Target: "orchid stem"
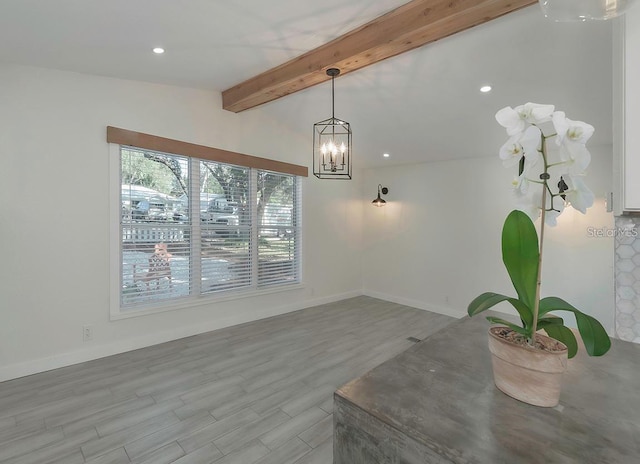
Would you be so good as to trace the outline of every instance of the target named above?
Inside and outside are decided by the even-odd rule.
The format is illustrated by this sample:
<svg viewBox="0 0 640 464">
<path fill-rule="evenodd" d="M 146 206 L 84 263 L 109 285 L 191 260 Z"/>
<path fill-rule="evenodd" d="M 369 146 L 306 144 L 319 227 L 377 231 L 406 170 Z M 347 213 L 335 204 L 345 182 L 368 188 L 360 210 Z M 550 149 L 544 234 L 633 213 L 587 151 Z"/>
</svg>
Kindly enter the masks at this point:
<svg viewBox="0 0 640 464">
<path fill-rule="evenodd" d="M 543 190 L 542 199 L 543 208 L 541 214 L 540 237 L 538 263 L 537 278 L 536 289 L 533 312 L 533 316 L 531 337 L 528 343 L 532 346 L 535 346 L 535 334 L 537 330 L 537 327 L 539 312 L 541 289 L 542 259 L 542 255 L 544 236 L 546 210 L 544 206 L 546 203 L 546 190 Z"/>
<path fill-rule="evenodd" d="M 546 153 L 546 138 L 542 135 L 542 153 L 544 164 L 544 173 L 540 176 L 545 185 L 542 192 L 541 209 L 540 239 L 539 244 L 539 250 L 537 276 L 535 298 L 534 302 L 532 326 L 531 331 L 531 336 L 528 341 L 530 346 L 535 346 L 535 335 L 537 328 L 539 312 L 541 289 L 542 261 L 542 257 L 544 237 L 546 210 L 546 199 L 548 187 L 548 167 Z"/>
</svg>

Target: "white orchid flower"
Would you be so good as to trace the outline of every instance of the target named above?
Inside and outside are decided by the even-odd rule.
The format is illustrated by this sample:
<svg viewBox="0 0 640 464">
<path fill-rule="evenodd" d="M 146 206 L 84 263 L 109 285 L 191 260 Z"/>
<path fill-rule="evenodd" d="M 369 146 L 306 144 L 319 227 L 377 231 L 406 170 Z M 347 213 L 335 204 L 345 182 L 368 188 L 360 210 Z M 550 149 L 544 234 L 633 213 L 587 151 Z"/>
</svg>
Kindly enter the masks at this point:
<svg viewBox="0 0 640 464">
<path fill-rule="evenodd" d="M 510 138 L 500 149 L 499 155 L 505 167 L 522 167 L 522 171 L 512 180 L 513 193 L 515 198 L 516 208 L 524 212 L 534 221 L 539 217 L 544 209 L 545 225 L 556 226 L 558 217 L 565 209 L 565 199 L 576 209 L 584 213 L 594 202 L 594 195 L 585 184 L 582 179 L 591 160 L 591 154 L 585 145 L 594 133 L 594 127 L 581 121 L 574 121 L 566 117 L 564 112 L 555 110 L 554 105 L 543 105 L 530 102 L 513 108 L 508 106 L 498 111 L 495 116 L 498 123 L 505 127 Z M 557 148 L 544 141 L 556 135 Z M 546 123 L 552 123 L 557 134 L 545 135 L 552 125 Z M 562 186 L 563 191 L 554 195 L 548 189 L 557 192 L 555 185 Z M 542 206 L 542 196 L 545 191 L 546 204 Z"/>
<path fill-rule="evenodd" d="M 586 214 L 586 209 L 593 205 L 595 197 L 594 193 L 588 188 L 581 177 L 564 176 L 563 178 L 569 188 L 565 193 L 566 198 L 573 208 L 579 211 L 583 214 Z"/>
<path fill-rule="evenodd" d="M 516 199 L 515 204 L 515 208 L 527 214 L 533 221 L 537 220 L 541 212 L 540 208 L 541 202 L 541 189 L 539 185 L 531 185 L 532 188 L 527 188 L 525 192 L 520 189 L 515 189 L 514 191 Z M 526 186 L 529 186 L 528 181 Z"/>
<path fill-rule="evenodd" d="M 519 187 L 513 190 L 515 197 L 515 208 L 525 213 L 534 221 L 540 217 L 540 205 L 542 202 L 542 191 L 543 185 L 538 183 L 532 182 L 522 176 L 522 182 Z"/>
<path fill-rule="evenodd" d="M 535 126 L 530 126 L 524 133 L 520 141 L 522 147 L 525 153 L 525 172 L 530 172 L 533 167 L 535 167 L 542 158 L 541 145 L 541 130 Z"/>
<path fill-rule="evenodd" d="M 541 213 L 542 193 L 543 185 L 539 184 L 531 184 L 526 193 L 516 189 L 516 195 L 515 208 L 525 213 L 534 221 L 538 219 Z M 564 200 L 559 196 L 552 197 L 547 191 L 546 202 L 545 224 L 551 226 L 557 225 L 557 219 L 564 210 L 565 204 Z"/>
<path fill-rule="evenodd" d="M 541 133 L 540 129 L 534 126 L 530 126 L 524 133 L 519 133 L 511 137 L 500 149 L 499 155 L 502 160 L 505 167 L 512 167 L 517 166 L 523 156 L 525 157 L 525 171 L 536 165 L 541 156 L 539 145 L 541 137 Z"/>
<path fill-rule="evenodd" d="M 507 129 L 507 135 L 513 136 L 524 131 L 528 123 L 537 125 L 549 121 L 555 108 L 553 105 L 543 105 L 529 102 L 524 105 L 521 105 L 515 108 L 507 107 L 503 108 L 496 113 L 495 117 L 498 123 Z"/>
<path fill-rule="evenodd" d="M 545 224 L 552 226 L 557 226 L 557 218 L 561 215 L 564 210 L 565 204 L 564 200 L 559 196 L 552 197 L 547 191 L 546 201 L 546 205 Z"/>
<path fill-rule="evenodd" d="M 505 127 L 509 136 L 515 136 L 523 132 L 525 128 L 525 120 L 520 117 L 519 113 L 512 108 L 513 107 L 508 106 L 508 107 L 503 108 L 496 113 L 495 117 L 497 121 L 501 126 Z"/>
<path fill-rule="evenodd" d="M 567 140 L 565 140 L 560 149 L 559 155 L 563 163 L 560 168 L 567 174 L 574 176 L 584 175 L 586 169 L 589 165 L 591 160 L 591 154 L 585 145 Z"/>
<path fill-rule="evenodd" d="M 541 124 L 551 120 L 551 116 L 555 109 L 554 105 L 538 104 L 529 102 L 524 105 L 516 107 L 515 110 L 523 119 L 532 124 Z"/>
<path fill-rule="evenodd" d="M 581 121 L 574 121 L 566 117 L 565 113 L 562 111 L 558 111 L 553 113 L 551 118 L 557 135 L 556 140 L 556 144 L 559 146 L 567 141 L 584 145 L 591 137 L 595 131 L 594 127 Z"/>
<path fill-rule="evenodd" d="M 499 152 L 499 156 L 503 163 L 504 167 L 508 168 L 512 167 L 517 166 L 520 160 L 524 155 L 524 149 L 520 142 L 521 134 L 517 134 L 509 138 L 509 140 L 501 147 Z"/>
<path fill-rule="evenodd" d="M 512 182 L 512 186 L 517 196 L 522 196 L 527 194 L 529 187 L 530 181 L 526 177 L 524 173 L 521 175 L 513 178 Z"/>
</svg>

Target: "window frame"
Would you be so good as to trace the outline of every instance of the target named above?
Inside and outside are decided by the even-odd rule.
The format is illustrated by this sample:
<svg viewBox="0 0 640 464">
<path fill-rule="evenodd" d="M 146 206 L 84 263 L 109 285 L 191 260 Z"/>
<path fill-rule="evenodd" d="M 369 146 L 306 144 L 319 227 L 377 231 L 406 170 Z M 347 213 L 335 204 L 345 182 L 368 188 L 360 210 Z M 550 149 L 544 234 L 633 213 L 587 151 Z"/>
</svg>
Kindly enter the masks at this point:
<svg viewBox="0 0 640 464">
<path fill-rule="evenodd" d="M 302 251 L 303 239 L 303 216 L 301 201 L 303 178 L 308 176 L 306 167 L 221 150 L 116 128 L 107 127 L 107 140 L 109 147 L 109 199 L 110 203 L 109 224 L 110 245 L 109 249 L 110 309 L 110 319 L 115 320 L 154 314 L 197 306 L 212 302 L 222 302 L 304 288 Z M 297 281 L 289 283 L 282 282 L 264 286 L 259 283 L 257 260 L 259 255 L 258 234 L 260 227 L 257 223 L 257 204 L 252 209 L 252 248 L 251 255 L 253 263 L 251 283 L 249 287 L 202 293 L 200 275 L 201 261 L 194 265 L 193 261 L 199 250 L 191 249 L 190 257 L 192 261 L 191 288 L 188 295 L 169 299 L 159 299 L 148 304 L 142 303 L 131 306 L 121 306 L 122 278 L 121 170 L 121 148 L 127 147 L 189 157 L 190 168 L 204 160 L 250 168 L 251 188 L 253 195 L 256 191 L 258 170 L 269 171 L 278 174 L 291 175 L 295 178 L 294 207 L 296 211 L 296 230 L 295 261 Z M 199 209 L 199 189 L 197 199 L 192 192 L 199 188 L 198 182 L 190 182 L 189 187 L 192 193 L 190 200 L 191 211 L 197 203 Z M 200 233 L 200 222 L 196 221 L 191 227 L 191 233 Z M 198 154 L 210 155 L 205 158 L 194 156 L 194 146 Z M 221 153 L 224 160 L 210 159 Z M 170 147 L 173 151 L 159 150 L 162 146 Z M 132 138 L 141 143 L 130 144 Z M 177 152 L 181 148 L 185 148 L 186 153 Z"/>
</svg>

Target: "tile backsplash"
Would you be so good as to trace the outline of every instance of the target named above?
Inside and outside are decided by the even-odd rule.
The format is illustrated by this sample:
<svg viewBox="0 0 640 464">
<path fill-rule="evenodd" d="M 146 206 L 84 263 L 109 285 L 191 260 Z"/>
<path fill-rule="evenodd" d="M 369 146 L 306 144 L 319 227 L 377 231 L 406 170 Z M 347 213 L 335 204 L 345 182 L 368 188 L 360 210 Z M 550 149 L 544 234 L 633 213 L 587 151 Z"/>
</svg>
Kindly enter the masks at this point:
<svg viewBox="0 0 640 464">
<path fill-rule="evenodd" d="M 617 337 L 623 340 L 640 343 L 640 217 L 632 217 L 623 216 L 616 217 L 615 242 L 615 282 L 616 304 L 615 327 Z"/>
</svg>

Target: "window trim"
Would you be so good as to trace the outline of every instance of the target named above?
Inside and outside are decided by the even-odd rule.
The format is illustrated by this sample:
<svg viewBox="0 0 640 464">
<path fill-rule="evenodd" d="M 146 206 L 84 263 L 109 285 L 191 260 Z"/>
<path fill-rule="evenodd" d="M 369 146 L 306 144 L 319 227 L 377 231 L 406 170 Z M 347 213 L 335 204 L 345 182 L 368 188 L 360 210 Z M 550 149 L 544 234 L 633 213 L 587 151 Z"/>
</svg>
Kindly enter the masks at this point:
<svg viewBox="0 0 640 464">
<path fill-rule="evenodd" d="M 229 291 L 224 293 L 216 294 L 210 294 L 193 295 L 177 300 L 169 300 L 165 303 L 160 302 L 152 305 L 139 306 L 139 309 L 135 309 L 128 311 L 123 311 L 119 304 L 119 292 L 115 302 L 115 306 L 111 306 L 110 320 L 119 320 L 151 315 L 166 312 L 186 309 L 203 306 L 212 302 L 218 303 L 243 299 L 278 293 L 305 289 L 306 285 L 302 282 L 294 284 L 289 284 L 275 285 L 270 287 L 248 290 Z M 117 287 L 115 291 L 120 291 Z"/>
<path fill-rule="evenodd" d="M 212 147 L 205 146 L 123 129 L 107 125 L 107 142 L 109 143 L 145 149 L 149 150 L 201 159 L 263 170 L 304 177 L 308 177 L 308 167 L 239 153 Z"/>
<path fill-rule="evenodd" d="M 109 244 L 109 294 L 110 320 L 118 320 L 199 306 L 212 302 L 221 302 L 253 297 L 286 291 L 296 291 L 304 288 L 303 277 L 303 267 L 301 248 L 297 250 L 298 274 L 299 282 L 291 284 L 277 284 L 269 286 L 218 293 L 193 294 L 176 300 L 160 301 L 130 309 L 122 309 L 121 304 L 122 275 L 121 270 L 121 226 L 120 222 L 121 168 L 120 163 L 121 147 L 128 146 L 184 156 L 188 156 L 192 160 L 196 158 L 223 163 L 241 165 L 259 170 L 265 170 L 300 177 L 308 177 L 308 168 L 291 164 L 188 143 L 107 126 L 107 141 L 109 145 L 109 231 L 110 235 Z M 299 178 L 297 190 L 299 195 L 303 180 Z M 303 220 L 301 204 L 299 208 L 300 220 Z M 186 149 L 187 153 L 179 153 L 178 149 Z M 300 241 L 303 234 L 300 229 Z"/>
</svg>

